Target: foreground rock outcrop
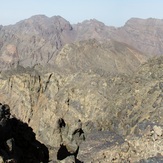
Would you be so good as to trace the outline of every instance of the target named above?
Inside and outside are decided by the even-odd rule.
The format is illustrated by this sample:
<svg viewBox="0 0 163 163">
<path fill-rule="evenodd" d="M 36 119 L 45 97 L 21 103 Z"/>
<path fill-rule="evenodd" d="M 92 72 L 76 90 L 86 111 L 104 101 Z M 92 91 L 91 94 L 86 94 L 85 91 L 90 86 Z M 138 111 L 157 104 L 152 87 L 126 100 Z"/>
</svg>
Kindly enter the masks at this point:
<svg viewBox="0 0 163 163">
<path fill-rule="evenodd" d="M 66 75 L 66 73 L 57 71 L 46 72 L 42 66 L 38 69 L 37 65 L 34 69 L 26 69 L 19 67 L 15 70 L 1 72 L 0 81 L 0 100 L 3 103 L 7 101 L 11 108 L 11 113 L 31 126 L 36 134 L 36 138 L 47 146 L 49 150 L 50 160 L 60 160 L 61 162 L 70 160 L 89 162 L 91 161 L 96 162 L 103 159 L 106 161 L 115 160 L 128 160 L 142 161 L 158 157 L 162 157 L 162 118 L 163 113 L 162 107 L 163 103 L 162 99 L 163 67 L 163 58 L 161 57 L 156 59 L 152 59 L 145 63 L 132 75 L 119 74 L 115 75 L 108 74 L 103 75 L 92 72 L 80 72 Z M 112 156 L 114 151 L 116 151 L 115 156 Z"/>
<path fill-rule="evenodd" d="M 89 134 L 85 142 L 83 142 L 81 146 L 78 154 L 78 158 L 84 162 L 93 162 L 97 163 L 102 162 L 100 163 L 111 162 L 117 163 L 130 162 L 138 163 L 153 162 L 157 162 L 161 163 L 163 159 L 163 137 L 162 133 L 158 137 L 158 133 L 155 132 L 154 129 L 156 127 L 160 128 L 162 131 L 163 127 L 161 126 L 156 126 L 156 124 L 153 128 L 148 126 L 145 130 L 144 134 L 140 135 L 142 136 L 128 135 L 124 140 L 121 136 L 109 131 L 100 131 Z M 157 139 L 154 139 L 156 135 Z"/>
<path fill-rule="evenodd" d="M 49 152 L 47 147 L 43 144 L 36 140 L 35 135 L 31 127 L 29 127 L 27 123 L 24 123 L 18 119 L 10 115 L 10 108 L 8 105 L 4 104 L 0 104 L 0 152 L 1 162 L 22 163 L 22 162 L 26 163 L 33 162 L 33 163 L 42 162 L 47 163 L 49 160 Z"/>
</svg>

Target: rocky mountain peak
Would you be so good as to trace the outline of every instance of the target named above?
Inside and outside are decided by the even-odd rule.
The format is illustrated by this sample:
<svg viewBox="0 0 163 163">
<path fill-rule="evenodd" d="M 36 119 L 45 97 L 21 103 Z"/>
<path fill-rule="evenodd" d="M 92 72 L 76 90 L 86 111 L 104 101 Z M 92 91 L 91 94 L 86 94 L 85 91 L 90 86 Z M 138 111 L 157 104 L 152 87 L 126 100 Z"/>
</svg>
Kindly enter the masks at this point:
<svg viewBox="0 0 163 163">
<path fill-rule="evenodd" d="M 132 18 L 130 19 L 125 23 L 124 27 L 130 26 L 134 28 L 141 27 L 141 28 L 146 27 L 150 27 L 150 26 L 154 28 L 152 29 L 157 28 L 158 28 L 163 25 L 163 19 L 147 18 L 149 19 L 136 18 Z"/>
<path fill-rule="evenodd" d="M 150 55 L 148 56 L 161 55 L 163 54 L 163 47 L 162 43 L 163 37 L 163 32 L 162 28 L 163 24 L 163 20 L 151 18 L 147 19 L 133 18 L 129 20 L 128 20 L 124 26 L 120 28 L 119 28 L 110 35 L 112 35 L 111 38 L 113 38 L 122 42 L 124 42 L 134 47 L 144 53 Z"/>
<path fill-rule="evenodd" d="M 72 28 L 69 22 L 60 16 L 56 16 L 50 17 L 50 18 L 44 15 L 36 15 L 34 16 L 33 16 L 27 19 L 21 21 L 14 25 L 15 26 L 13 27 L 18 26 L 18 28 L 31 28 L 31 32 L 33 30 L 44 32 L 45 32 L 45 30 L 50 32 L 58 30 L 61 31 L 68 29 L 66 30 L 71 30 Z M 25 29 L 20 29 L 23 30 Z"/>
<path fill-rule="evenodd" d="M 62 31 L 67 30 L 72 30 L 72 26 L 71 26 L 70 22 L 69 22 L 60 16 L 54 16 L 50 18 L 50 22 L 51 20 L 54 24 L 58 24 Z"/>
<path fill-rule="evenodd" d="M 91 20 L 86 20 L 80 23 L 77 24 L 81 24 L 86 25 L 97 26 L 101 26 L 99 25 L 104 26 L 106 25 L 104 23 L 99 21 L 96 19 L 89 19 Z"/>
<path fill-rule="evenodd" d="M 45 15 L 33 15 L 35 16 L 31 16 L 30 18 L 24 20 L 24 21 L 28 21 L 39 22 L 43 21 L 49 18 Z M 20 22 L 22 22 L 21 20 Z M 18 21 L 18 23 L 19 23 L 19 22 Z"/>
<path fill-rule="evenodd" d="M 30 67 L 35 65 L 39 63 L 43 65 L 48 64 L 46 63 L 52 62 L 52 58 L 53 59 L 64 44 L 72 41 L 73 37 L 72 31 L 72 27 L 68 21 L 59 16 L 52 17 L 50 18 L 44 15 L 37 15 L 29 18 L 25 20 L 23 20 L 19 22 L 14 25 L 3 27 L 0 33 L 1 39 L 0 45 L 1 51 L 0 55 L 1 61 L 1 65 L 0 67 L 4 69 L 5 66 L 7 69 L 13 65 L 17 65 L 19 62 L 19 64 L 24 66 L 25 67 L 30 66 Z M 10 45 L 16 49 L 16 54 L 14 59 L 10 57 L 8 60 L 8 55 L 9 57 L 11 50 L 8 54 L 8 47 L 12 47 Z M 6 61 L 6 57 L 8 61 L 9 60 L 10 60 L 10 64 L 9 65 Z"/>
</svg>

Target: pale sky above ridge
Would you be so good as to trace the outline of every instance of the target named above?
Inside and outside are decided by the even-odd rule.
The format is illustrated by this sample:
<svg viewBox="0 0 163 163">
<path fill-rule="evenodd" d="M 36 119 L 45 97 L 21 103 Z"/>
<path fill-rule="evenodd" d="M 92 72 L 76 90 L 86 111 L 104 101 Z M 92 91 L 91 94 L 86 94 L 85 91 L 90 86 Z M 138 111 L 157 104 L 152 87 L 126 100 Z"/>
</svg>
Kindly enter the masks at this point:
<svg viewBox="0 0 163 163">
<path fill-rule="evenodd" d="M 67 20 L 72 24 L 77 24 L 75 23 L 81 22 L 87 19 L 96 19 L 104 23 L 109 26 L 117 26 L 115 27 L 123 26 L 127 20 L 133 17 L 144 18 L 154 18 L 163 19 L 163 0 L 0 0 L 0 25 L 5 25 L 14 24 L 19 21 L 30 17 L 34 15 L 39 15 L 37 14 L 45 15 L 49 17 L 57 15 L 61 16 Z"/>
</svg>

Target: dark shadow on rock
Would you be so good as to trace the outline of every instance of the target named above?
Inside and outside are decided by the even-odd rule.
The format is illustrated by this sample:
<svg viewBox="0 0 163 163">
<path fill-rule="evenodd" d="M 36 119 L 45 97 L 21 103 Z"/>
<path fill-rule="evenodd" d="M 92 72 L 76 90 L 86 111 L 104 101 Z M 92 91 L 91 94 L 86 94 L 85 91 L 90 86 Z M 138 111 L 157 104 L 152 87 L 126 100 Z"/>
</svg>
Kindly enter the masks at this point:
<svg viewBox="0 0 163 163">
<path fill-rule="evenodd" d="M 69 152 L 68 151 L 66 147 L 66 146 L 61 144 L 57 154 L 57 158 L 58 160 L 62 160 L 69 156 L 73 155 Z"/>
<path fill-rule="evenodd" d="M 78 133 L 80 137 L 82 133 L 83 135 L 84 133 L 84 131 L 80 128 L 78 129 L 77 129 L 73 132 L 73 136 L 74 135 Z"/>
<path fill-rule="evenodd" d="M 81 161 L 77 159 L 78 152 L 79 150 L 79 146 L 75 153 L 72 153 L 68 152 L 67 148 L 66 147 L 66 146 L 61 144 L 59 151 L 58 149 L 57 158 L 59 160 L 63 160 L 67 157 L 74 155 L 75 161 L 75 163 L 84 163 L 82 162 Z"/>
<path fill-rule="evenodd" d="M 76 158 L 75 159 L 75 163 L 85 163 L 81 161 Z"/>
<path fill-rule="evenodd" d="M 75 163 L 84 163 L 82 162 L 81 161 L 77 159 L 77 157 L 79 150 L 79 146 L 78 148 L 74 155 L 75 157 Z"/>
<path fill-rule="evenodd" d="M 66 126 L 66 124 L 64 120 L 65 119 L 60 118 L 58 121 L 58 127 L 61 128 Z"/>
<path fill-rule="evenodd" d="M 60 118 L 58 121 L 58 128 L 59 128 L 62 140 L 63 143 L 64 141 L 64 145 L 62 142 L 60 145 L 60 147 L 57 153 L 57 160 L 72 159 L 71 162 L 73 159 L 73 162 L 78 163 L 82 163 L 81 161 L 77 159 L 77 156 L 79 151 L 79 147 L 81 143 L 81 142 L 85 140 L 85 137 L 84 132 L 82 128 L 82 124 L 80 120 L 77 122 L 78 124 L 76 129 L 71 133 L 72 135 L 71 134 L 71 139 L 69 140 L 68 138 L 69 142 L 70 143 L 66 142 L 65 144 L 64 139 L 62 136 L 62 132 L 64 132 L 64 128 L 66 131 L 67 127 L 66 129 L 66 124 L 63 118 Z M 65 136 L 64 133 L 63 135 Z"/>
<path fill-rule="evenodd" d="M 25 163 L 40 163 L 38 162 L 48 163 L 49 159 L 49 152 L 47 147 L 43 144 L 36 140 L 35 133 L 34 133 L 32 128 L 28 126 L 28 124 L 23 122 L 18 119 L 14 117 L 10 118 L 10 110 L 8 105 L 2 105 L 1 103 L 0 108 L 0 155 L 3 159 L 6 162 L 10 160 L 10 162 Z"/>
</svg>

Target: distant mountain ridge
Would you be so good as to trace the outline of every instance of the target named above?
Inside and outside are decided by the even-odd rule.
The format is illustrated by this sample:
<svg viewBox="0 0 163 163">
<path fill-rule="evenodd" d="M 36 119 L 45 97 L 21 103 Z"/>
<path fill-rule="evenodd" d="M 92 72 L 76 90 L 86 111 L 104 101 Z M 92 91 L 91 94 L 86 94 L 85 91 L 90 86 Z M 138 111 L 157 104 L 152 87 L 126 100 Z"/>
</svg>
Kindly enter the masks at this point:
<svg viewBox="0 0 163 163">
<path fill-rule="evenodd" d="M 133 18 L 127 21 L 123 27 L 117 28 L 110 26 L 106 26 L 105 24 L 94 19 L 84 21 L 80 23 L 72 25 L 66 20 L 59 16 L 48 17 L 44 15 L 37 15 L 27 19 L 23 20 L 15 24 L 16 25 L 2 26 L 0 28 L 0 69 L 8 69 L 15 66 L 20 65 L 26 67 L 30 67 L 36 64 L 46 65 L 47 64 L 53 64 L 55 58 L 59 53 L 65 44 L 74 43 L 86 40 L 95 39 L 101 43 L 101 44 L 107 41 L 113 40 L 127 44 L 142 53 L 143 53 L 149 57 L 163 54 L 163 27 L 163 20 L 155 19 L 145 19 Z"/>
</svg>

